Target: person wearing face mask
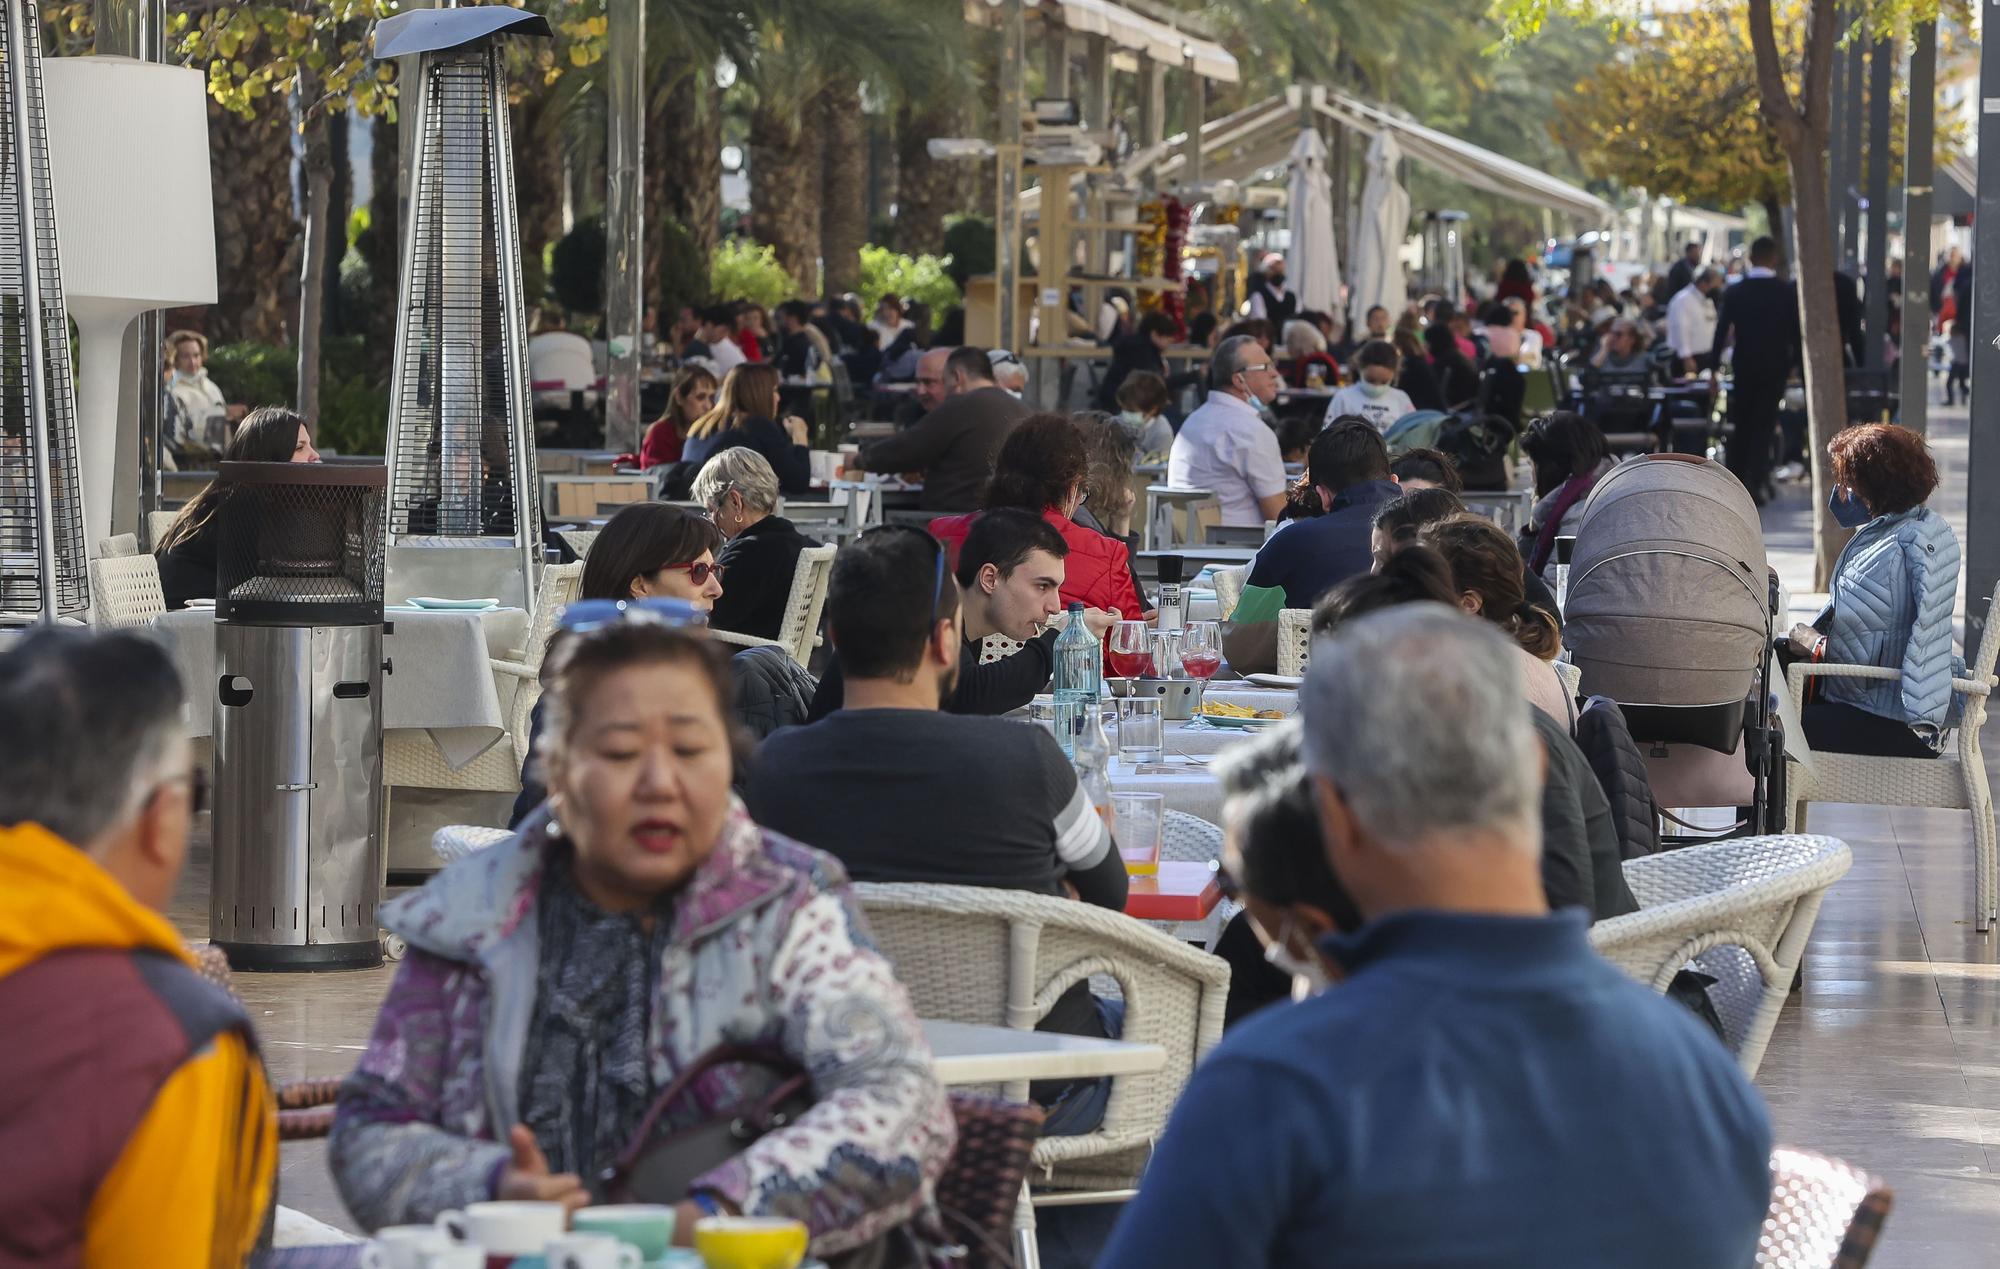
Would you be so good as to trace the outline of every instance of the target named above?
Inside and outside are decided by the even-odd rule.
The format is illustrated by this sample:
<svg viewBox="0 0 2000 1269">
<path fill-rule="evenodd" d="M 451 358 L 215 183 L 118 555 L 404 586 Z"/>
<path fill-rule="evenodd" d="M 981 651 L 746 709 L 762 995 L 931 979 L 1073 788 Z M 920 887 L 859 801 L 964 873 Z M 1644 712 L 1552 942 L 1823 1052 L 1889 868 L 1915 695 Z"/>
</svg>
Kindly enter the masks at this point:
<svg viewBox="0 0 2000 1269">
<path fill-rule="evenodd" d="M 1298 296 L 1286 289 L 1286 260 L 1280 252 L 1267 252 L 1261 260 L 1259 274 L 1252 277 L 1248 285 L 1249 318 L 1269 323 L 1274 330 L 1281 330 L 1285 322 L 1297 316 L 1299 308 Z"/>
<path fill-rule="evenodd" d="M 1098 387 L 1096 402 L 1098 408 L 1107 412 L 1115 410 L 1119 390 L 1130 374 L 1145 372 L 1164 378 L 1167 373 L 1163 353 L 1178 339 L 1179 327 L 1174 318 L 1159 309 L 1142 314 L 1135 331 L 1118 339 L 1112 346 L 1112 359 Z"/>
<path fill-rule="evenodd" d="M 1595 1266 L 1659 1269 L 1752 1264 L 1770 1197 L 1771 1124 L 1764 1105 L 1730 1051 L 1684 1009 L 1630 978 L 1591 948 L 1582 912 L 1551 912 L 1543 892 L 1536 810 L 1541 756 L 1504 635 L 1435 602 L 1362 616 L 1316 647 L 1300 697 L 1304 756 L 1327 863 L 1364 923 L 1314 945 L 1338 965 L 1339 985 L 1297 1003 L 1267 1008 L 1235 1029 L 1195 1068 L 1097 1269 L 1478 1264 L 1493 1269 Z M 1296 914 L 1285 941 L 1299 951 Z"/>
<path fill-rule="evenodd" d="M 1128 376 L 1116 394 L 1119 420 L 1134 434 L 1138 448 L 1137 461 L 1141 463 L 1164 463 L 1172 446 L 1174 430 L 1165 413 L 1172 401 L 1165 380 L 1158 374 L 1141 370 Z"/>
<path fill-rule="evenodd" d="M 170 449 L 184 456 L 208 458 L 219 456 L 230 438 L 231 426 L 246 415 L 246 406 L 229 403 L 222 389 L 209 378 L 205 365 L 209 349 L 208 340 L 197 331 L 183 330 L 172 333 L 166 343 L 169 360 L 168 396 L 172 419 L 168 427 Z"/>
<path fill-rule="evenodd" d="M 1952 653 L 1952 619 L 1960 568 L 1960 545 L 1948 522 L 1924 502 L 1940 482 L 1935 464 L 1921 435 L 1894 424 L 1870 424 L 1844 429 L 1829 442 L 1833 485 L 1828 508 L 1839 525 L 1856 531 L 1836 561 L 1826 605 L 1812 623 L 1794 626 L 1787 640 L 1793 657 L 1830 664 L 1872 666 L 1901 671 L 1896 680 L 1866 680 L 1833 675 L 1815 678 L 1819 694 L 1803 706 L 1801 721 L 1808 744 L 1821 750 L 1891 757 L 1934 758 L 1958 707 L 1950 679 L 1965 675 L 1964 662 Z"/>
<path fill-rule="evenodd" d="M 1325 418 L 1328 425 L 1341 416 L 1354 415 L 1365 419 L 1382 432 L 1415 408 L 1410 397 L 1395 386 L 1400 358 L 1395 347 L 1387 341 L 1375 340 L 1365 344 L 1355 356 L 1353 364 L 1357 381 L 1339 389 L 1332 396 Z"/>
</svg>

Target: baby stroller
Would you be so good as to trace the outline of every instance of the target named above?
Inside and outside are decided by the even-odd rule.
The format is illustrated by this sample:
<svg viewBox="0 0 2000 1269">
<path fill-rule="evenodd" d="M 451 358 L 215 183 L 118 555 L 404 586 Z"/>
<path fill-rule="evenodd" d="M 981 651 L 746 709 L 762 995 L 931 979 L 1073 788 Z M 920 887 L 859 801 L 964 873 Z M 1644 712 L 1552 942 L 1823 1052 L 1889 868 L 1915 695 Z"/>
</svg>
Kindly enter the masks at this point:
<svg viewBox="0 0 2000 1269">
<path fill-rule="evenodd" d="M 1570 560 L 1564 606 L 1566 644 L 1581 673 L 1582 692 L 1617 701 L 1640 748 L 1660 807 L 1745 807 L 1733 825 L 1678 842 L 1745 831 L 1755 835 L 1781 831 L 1781 727 L 1771 711 L 1769 676 L 1777 582 L 1767 563 L 1757 509 L 1741 483 L 1719 463 L 1695 456 L 1657 453 L 1618 464 L 1600 479 L 1586 501 Z"/>
</svg>

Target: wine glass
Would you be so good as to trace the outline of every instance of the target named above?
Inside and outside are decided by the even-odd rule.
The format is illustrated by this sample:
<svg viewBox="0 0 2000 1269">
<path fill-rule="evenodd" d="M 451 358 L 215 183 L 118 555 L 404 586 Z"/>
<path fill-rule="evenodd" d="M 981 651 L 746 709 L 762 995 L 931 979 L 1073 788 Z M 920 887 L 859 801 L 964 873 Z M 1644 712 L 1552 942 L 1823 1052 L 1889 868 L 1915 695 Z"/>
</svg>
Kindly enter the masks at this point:
<svg viewBox="0 0 2000 1269">
<path fill-rule="evenodd" d="M 1154 672 L 1150 647 L 1150 629 L 1145 622 L 1136 620 L 1122 620 L 1113 624 L 1109 632 L 1108 659 L 1114 677 L 1129 679 L 1149 676 Z"/>
<path fill-rule="evenodd" d="M 1195 711 L 1197 717 L 1202 713 L 1206 682 L 1219 671 L 1222 661 L 1222 650 L 1219 623 L 1211 619 L 1187 622 L 1182 633 L 1180 655 L 1182 669 L 1190 677 L 1198 681 Z"/>
</svg>

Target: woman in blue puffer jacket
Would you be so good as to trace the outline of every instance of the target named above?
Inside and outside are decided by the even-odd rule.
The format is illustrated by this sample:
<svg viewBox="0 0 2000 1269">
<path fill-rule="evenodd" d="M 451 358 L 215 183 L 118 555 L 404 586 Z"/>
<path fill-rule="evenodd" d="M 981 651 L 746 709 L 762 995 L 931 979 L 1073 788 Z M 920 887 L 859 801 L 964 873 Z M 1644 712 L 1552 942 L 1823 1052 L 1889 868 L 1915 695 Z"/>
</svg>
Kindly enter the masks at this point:
<svg viewBox="0 0 2000 1269">
<path fill-rule="evenodd" d="M 1833 487 L 1828 507 L 1840 525 L 1858 530 L 1837 559 L 1827 605 L 1811 625 L 1795 626 L 1789 640 L 1798 655 L 1832 664 L 1873 666 L 1900 672 L 1896 678 L 1822 677 L 1818 699 L 1805 704 L 1801 720 L 1808 743 L 1815 749 L 1889 757 L 1933 758 L 1956 711 L 1951 680 L 1965 671 L 1952 649 L 1952 618 L 1960 567 L 1960 543 L 1943 517 L 1923 504 L 1940 480 L 1923 437 L 1899 425 L 1871 424 L 1844 429 L 1829 442 Z"/>
</svg>

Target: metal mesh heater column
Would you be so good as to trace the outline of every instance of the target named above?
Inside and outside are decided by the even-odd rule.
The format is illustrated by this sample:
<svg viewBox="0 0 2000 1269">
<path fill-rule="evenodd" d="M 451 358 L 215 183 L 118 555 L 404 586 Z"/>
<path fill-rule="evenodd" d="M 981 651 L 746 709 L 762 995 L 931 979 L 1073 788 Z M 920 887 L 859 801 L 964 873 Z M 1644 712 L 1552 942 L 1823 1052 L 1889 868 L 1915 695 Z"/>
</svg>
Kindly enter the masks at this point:
<svg viewBox="0 0 2000 1269">
<path fill-rule="evenodd" d="M 0 0 L 0 151 L 0 623 L 81 615 L 89 603 L 68 318 L 62 294 L 38 45 L 39 19 L 34 0 Z"/>
<path fill-rule="evenodd" d="M 526 357 L 525 321 L 501 33 L 549 34 L 545 20 L 521 10 L 485 5 L 467 9 L 421 10 L 384 20 L 376 27 L 376 58 L 421 53 L 416 86 L 403 97 L 419 123 L 404 251 L 388 435 L 388 596 L 393 601 L 421 595 L 496 598 L 525 608 L 532 600 L 540 560 L 541 524 Z"/>
</svg>

